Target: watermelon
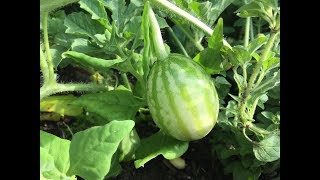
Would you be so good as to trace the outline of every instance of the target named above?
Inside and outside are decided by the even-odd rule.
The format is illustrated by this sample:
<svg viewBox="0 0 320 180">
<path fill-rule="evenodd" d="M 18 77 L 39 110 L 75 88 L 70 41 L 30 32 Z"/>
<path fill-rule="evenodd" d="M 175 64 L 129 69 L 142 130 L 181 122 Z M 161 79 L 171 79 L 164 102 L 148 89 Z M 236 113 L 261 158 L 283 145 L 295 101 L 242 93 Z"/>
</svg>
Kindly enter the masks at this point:
<svg viewBox="0 0 320 180">
<path fill-rule="evenodd" d="M 210 77 L 202 67 L 191 59 L 179 54 L 170 54 L 167 58 L 155 62 L 149 73 L 147 83 L 147 101 L 153 120 L 160 129 L 169 135 L 181 141 L 191 141 L 200 139 L 206 136 L 213 128 L 217 120 L 219 109 L 219 99 L 212 80 Z"/>
</svg>

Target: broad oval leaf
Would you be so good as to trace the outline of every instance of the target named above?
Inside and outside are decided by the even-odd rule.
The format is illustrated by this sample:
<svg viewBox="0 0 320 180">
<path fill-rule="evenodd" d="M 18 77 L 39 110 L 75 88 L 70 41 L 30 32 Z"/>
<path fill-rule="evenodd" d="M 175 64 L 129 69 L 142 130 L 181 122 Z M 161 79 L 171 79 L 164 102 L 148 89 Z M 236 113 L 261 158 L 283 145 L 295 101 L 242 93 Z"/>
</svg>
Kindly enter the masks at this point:
<svg viewBox="0 0 320 180">
<path fill-rule="evenodd" d="M 62 139 L 54 135 L 48 133 L 44 131 L 40 130 L 40 147 L 45 149 L 48 153 L 53 158 L 54 164 L 54 165 L 57 169 L 59 171 L 62 173 L 66 173 L 69 168 L 69 151 L 70 141 L 65 139 Z"/>
<path fill-rule="evenodd" d="M 55 179 L 72 180 L 77 178 L 72 174 L 69 176 L 66 175 L 67 170 L 68 172 L 70 162 L 69 155 L 69 151 L 70 141 L 68 140 L 62 139 L 56 136 L 40 130 L 40 173 L 41 179 Z"/>
<path fill-rule="evenodd" d="M 120 152 L 121 152 L 120 154 L 119 161 L 126 161 L 133 160 L 135 155 L 134 154 L 137 148 L 139 147 L 140 143 L 140 138 L 137 133 L 135 127 L 121 142 L 119 146 Z"/>
<path fill-rule="evenodd" d="M 117 150 L 120 143 L 124 137 L 128 135 L 134 126 L 134 121 L 130 120 L 126 120 L 122 121 L 113 121 L 103 126 L 96 126 L 74 134 L 70 147 L 70 168 L 67 174 L 75 174 L 80 176 L 85 179 L 96 179 L 94 180 L 103 179 L 107 175 L 112 167 L 112 159 Z M 118 165 L 117 160 L 114 164 Z"/>
<path fill-rule="evenodd" d="M 253 146 L 253 151 L 256 158 L 260 161 L 267 162 L 271 162 L 276 160 L 280 158 L 280 133 L 279 131 L 275 133 L 273 133 L 261 141 L 256 145 Z"/>
</svg>

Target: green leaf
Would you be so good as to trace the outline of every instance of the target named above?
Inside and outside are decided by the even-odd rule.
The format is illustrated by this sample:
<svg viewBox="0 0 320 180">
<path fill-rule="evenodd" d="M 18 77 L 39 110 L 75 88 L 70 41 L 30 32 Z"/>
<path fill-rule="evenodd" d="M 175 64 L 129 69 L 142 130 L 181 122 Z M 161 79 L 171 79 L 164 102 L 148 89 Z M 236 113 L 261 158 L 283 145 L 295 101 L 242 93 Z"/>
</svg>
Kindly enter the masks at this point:
<svg viewBox="0 0 320 180">
<path fill-rule="evenodd" d="M 55 166 L 54 162 L 54 158 L 49 153 L 47 149 L 40 147 L 40 179 L 55 179 L 72 180 L 76 180 L 76 178 L 74 175 L 70 176 L 66 176 L 65 174 L 60 172 Z"/>
<path fill-rule="evenodd" d="M 138 79 L 142 79 L 142 75 L 140 74 L 144 74 L 140 71 L 142 71 L 142 56 L 141 54 L 133 53 L 125 61 L 114 65 L 112 68 L 116 69 L 122 72 L 129 72 L 133 75 Z"/>
<path fill-rule="evenodd" d="M 260 17 L 267 21 L 271 27 L 273 24 L 272 19 L 274 18 L 272 12 L 269 10 L 272 10 L 270 5 L 268 4 L 257 1 L 252 1 L 252 2 L 243 6 L 242 6 L 236 11 L 238 16 L 243 18 L 252 17 Z"/>
<path fill-rule="evenodd" d="M 68 140 L 62 139 L 54 135 L 48 133 L 44 131 L 40 130 L 40 147 L 41 147 L 47 150 L 48 152 L 52 157 L 53 158 L 55 167 L 62 173 L 66 173 L 69 167 L 69 151 L 70 141 Z"/>
<path fill-rule="evenodd" d="M 262 95 L 266 93 L 269 90 L 279 85 L 280 83 L 280 69 L 279 71 L 272 73 L 274 74 L 270 77 L 267 77 L 263 82 L 262 80 L 261 84 L 253 89 L 251 95 L 248 100 L 248 104 L 251 104 L 258 98 Z"/>
<path fill-rule="evenodd" d="M 222 57 L 219 50 L 215 50 L 210 48 L 207 48 L 205 49 L 195 56 L 193 60 L 203 66 L 208 74 L 217 74 L 222 71 L 224 70 L 224 68 L 222 62 Z"/>
<path fill-rule="evenodd" d="M 278 131 L 275 133 L 273 133 L 265 138 L 256 145 L 254 145 L 253 150 L 255 157 L 260 161 L 267 162 L 271 162 L 276 160 L 280 158 L 280 132 Z"/>
<path fill-rule="evenodd" d="M 229 57 L 230 63 L 235 66 L 239 66 L 246 65 L 251 59 L 252 58 L 249 52 L 242 46 L 235 46 L 231 49 L 229 49 L 228 48 L 227 53 Z"/>
<path fill-rule="evenodd" d="M 248 51 L 251 55 L 263 45 L 266 44 L 267 40 L 268 42 L 268 38 L 264 36 L 260 36 L 250 42 L 248 46 Z"/>
<path fill-rule="evenodd" d="M 264 71 L 267 71 L 280 66 L 280 58 L 278 57 L 271 57 L 273 58 L 269 58 L 263 62 L 263 67 Z"/>
<path fill-rule="evenodd" d="M 57 113 L 61 116 L 63 117 L 64 115 L 71 116 L 78 116 L 82 114 L 83 110 L 77 106 L 76 106 L 71 103 L 77 99 L 78 98 L 72 95 L 60 95 L 58 96 L 51 96 L 43 98 L 40 102 L 40 112 L 52 112 Z"/>
<path fill-rule="evenodd" d="M 253 1 L 240 7 L 236 12 L 238 13 L 237 15 L 243 18 L 250 17 L 264 17 L 265 12 L 266 14 L 265 8 L 263 3 L 257 1 Z"/>
<path fill-rule="evenodd" d="M 64 47 L 68 49 L 69 49 L 74 39 L 78 38 L 77 35 L 69 34 L 64 33 L 66 32 L 59 32 L 61 33 L 57 33 L 54 37 L 54 40 L 53 41 L 55 45 L 59 45 Z"/>
<path fill-rule="evenodd" d="M 243 165 L 239 162 L 233 162 L 232 165 L 228 165 L 232 167 L 233 179 L 234 180 L 258 180 L 259 177 L 261 173 L 261 170 L 258 169 L 254 171 L 251 170 L 243 167 Z"/>
<path fill-rule="evenodd" d="M 76 38 L 78 39 L 74 39 L 72 44 L 71 45 L 71 50 L 74 51 L 78 52 L 79 53 L 89 54 L 90 53 L 95 52 L 99 50 L 99 48 L 94 46 L 88 39 L 82 38 Z"/>
<path fill-rule="evenodd" d="M 270 120 L 275 124 L 280 124 L 280 116 L 279 112 L 277 113 L 273 113 L 268 111 L 264 111 L 260 113 L 266 118 Z"/>
<path fill-rule="evenodd" d="M 73 136 L 70 147 L 70 166 L 68 174 L 75 174 L 80 176 L 85 179 L 103 179 L 109 172 L 111 168 L 112 161 L 112 157 L 116 152 L 120 143 L 124 137 L 128 135 L 134 126 L 134 121 L 130 120 L 125 120 L 123 121 L 113 121 L 103 126 L 92 127 L 83 131 L 78 132 Z"/>
<path fill-rule="evenodd" d="M 155 15 L 155 16 L 159 25 L 159 26 L 161 29 L 164 28 L 169 27 L 169 26 L 164 18 L 161 17 L 156 14 Z"/>
<path fill-rule="evenodd" d="M 268 102 L 268 96 L 265 94 L 264 94 L 261 96 L 260 97 L 258 101 L 258 104 L 257 105 L 262 109 L 266 108 L 264 106 L 264 104 L 267 100 Z"/>
<path fill-rule="evenodd" d="M 70 163 L 69 158 L 69 151 L 70 141 L 68 140 L 62 139 L 56 136 L 40 130 L 40 170 L 41 174 L 44 178 L 51 179 L 75 179 L 75 175 L 70 177 L 66 176 L 66 172 L 68 171 Z"/>
<path fill-rule="evenodd" d="M 218 117 L 217 122 L 219 125 L 220 126 L 224 128 L 224 127 L 229 128 L 230 125 L 230 127 L 233 126 L 231 122 L 232 121 L 229 121 L 227 114 L 226 116 L 226 111 L 220 111 Z"/>
<path fill-rule="evenodd" d="M 134 154 L 138 147 L 139 147 L 140 143 L 140 138 L 137 133 L 135 129 L 133 129 L 121 142 L 119 146 L 120 152 L 121 152 L 120 154 L 119 161 L 129 161 L 134 159 L 135 158 L 135 154 Z"/>
<path fill-rule="evenodd" d="M 226 116 L 228 117 L 232 117 L 236 116 L 239 112 L 238 111 L 238 107 L 237 103 L 233 100 L 230 100 L 228 103 L 227 107 L 226 108 Z"/>
<path fill-rule="evenodd" d="M 116 26 L 119 31 L 119 32 L 123 32 L 123 28 L 124 28 L 126 23 L 128 22 L 131 17 L 133 17 L 138 14 L 141 10 L 141 8 L 136 6 L 134 3 L 130 3 L 127 7 L 125 0 L 97 0 L 103 3 L 105 7 L 107 7 L 112 13 L 111 17 L 116 24 Z"/>
<path fill-rule="evenodd" d="M 59 10 L 59 11 L 52 13 L 50 13 L 50 16 L 48 18 L 48 34 L 51 35 L 51 36 L 65 31 L 67 28 L 63 23 L 66 16 L 65 12 L 63 10 Z M 40 23 L 40 29 L 43 30 L 42 23 Z M 41 22 L 43 22 L 43 17 L 40 16 Z"/>
<path fill-rule="evenodd" d="M 211 1 L 199 2 L 193 1 L 189 2 L 183 1 L 188 7 L 189 5 L 188 10 L 191 9 L 191 13 L 192 13 L 203 22 L 209 25 L 211 25 L 217 20 L 220 15 L 234 0 L 220 0 L 218 1 Z"/>
<path fill-rule="evenodd" d="M 83 95 L 73 102 L 73 104 L 80 106 L 90 113 L 94 113 L 104 118 L 106 122 L 104 123 L 114 120 L 120 120 L 133 119 L 138 109 L 144 105 L 144 102 L 134 96 L 131 91 L 125 90 L 114 90 L 102 93 L 97 93 L 87 94 Z"/>
<path fill-rule="evenodd" d="M 270 6 L 275 10 L 278 8 L 278 1 L 276 0 L 258 0 L 261 2 L 265 5 Z"/>
<path fill-rule="evenodd" d="M 80 0 L 53 0 L 55 1 L 49 0 L 40 0 L 40 11 L 43 12 L 49 12 L 53 10 L 67 5 L 78 1 Z"/>
<path fill-rule="evenodd" d="M 219 76 L 215 78 L 214 83 L 215 86 L 218 94 L 219 99 L 224 99 L 228 94 L 231 87 L 231 84 L 226 80 L 227 79 L 221 76 Z"/>
<path fill-rule="evenodd" d="M 52 46 L 51 46 L 50 50 L 52 58 L 52 61 L 54 69 L 57 69 L 58 66 L 62 60 L 62 56 L 61 56 L 63 52 L 68 51 L 66 50 L 68 49 L 63 46 L 58 45 L 54 45 Z"/>
<path fill-rule="evenodd" d="M 140 30 L 141 29 L 142 17 L 143 16 L 135 16 L 130 19 L 130 20 L 126 25 L 123 32 L 125 33 L 126 40 L 132 38 L 135 34 L 136 36 L 135 40 L 138 39 L 139 39 L 139 42 L 142 42 L 142 34 Z M 135 46 L 134 45 L 133 49 L 137 48 Z M 137 45 L 136 46 L 139 45 L 138 41 L 137 43 L 136 41 Z"/>
<path fill-rule="evenodd" d="M 99 34 L 104 34 L 105 32 L 105 28 L 100 23 L 96 21 L 91 19 L 90 15 L 86 14 L 82 12 L 76 12 L 69 14 L 66 18 L 64 22 L 65 26 L 67 26 L 67 28 L 66 33 L 85 36 L 92 38 L 97 44 L 101 45 L 105 42 L 102 42 L 94 35 Z"/>
<path fill-rule="evenodd" d="M 212 35 L 208 40 L 208 47 L 213 49 L 217 51 L 220 51 L 221 47 L 222 49 L 223 43 L 223 20 L 224 19 L 220 18 L 219 19 Z"/>
<path fill-rule="evenodd" d="M 108 60 L 103 59 L 89 56 L 85 54 L 74 51 L 66 51 L 68 52 L 64 52 L 62 55 L 63 58 L 70 58 L 74 60 L 74 62 L 75 62 L 87 68 L 93 68 L 97 70 L 106 71 L 108 67 L 109 68 L 118 63 L 123 62 L 123 61 L 118 55 L 116 59 Z"/>
<path fill-rule="evenodd" d="M 174 159 L 181 156 L 182 155 L 187 151 L 188 147 L 188 142 L 185 142 L 177 140 L 165 134 L 161 131 L 159 131 L 151 136 L 141 140 L 141 144 L 137 150 L 136 153 L 136 160 L 134 163 L 136 168 L 143 167 L 145 163 L 156 157 L 161 154 L 167 159 Z"/>
<path fill-rule="evenodd" d="M 211 8 L 209 13 L 208 13 L 207 17 L 210 18 L 211 21 L 215 22 L 223 11 L 235 0 L 221 0 L 217 1 L 219 0 L 213 1 L 211 0 L 212 4 L 213 4 Z"/>
<path fill-rule="evenodd" d="M 91 18 L 95 20 L 97 20 L 105 27 L 111 29 L 111 26 L 108 20 L 108 17 L 105 9 L 103 3 L 97 0 L 80 0 L 79 5 L 80 3 L 80 7 L 90 13 L 92 16 Z"/>
</svg>

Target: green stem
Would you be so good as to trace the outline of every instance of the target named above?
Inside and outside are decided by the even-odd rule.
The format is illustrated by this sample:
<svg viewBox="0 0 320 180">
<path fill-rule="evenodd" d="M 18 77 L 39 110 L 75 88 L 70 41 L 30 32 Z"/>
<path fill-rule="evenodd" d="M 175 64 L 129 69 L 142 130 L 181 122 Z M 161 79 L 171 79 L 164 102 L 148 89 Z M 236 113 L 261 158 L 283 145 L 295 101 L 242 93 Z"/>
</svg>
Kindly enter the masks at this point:
<svg viewBox="0 0 320 180">
<path fill-rule="evenodd" d="M 194 25 L 198 28 L 202 30 L 206 35 L 210 37 L 213 33 L 213 29 L 212 29 L 204 23 L 200 21 L 200 20 L 193 16 L 189 13 L 183 10 L 170 2 L 166 0 L 151 0 L 152 3 L 156 4 L 155 8 L 156 7 L 162 7 L 168 10 L 172 13 L 188 21 Z M 231 48 L 230 44 L 225 40 L 223 38 L 223 44 Z"/>
<path fill-rule="evenodd" d="M 188 31 L 178 23 L 174 21 L 178 28 L 186 35 L 189 40 L 191 40 L 198 50 L 200 51 L 204 50 L 204 48 L 201 44 L 200 42 L 196 41 Z"/>
<path fill-rule="evenodd" d="M 243 80 L 245 84 L 245 87 L 247 87 L 247 69 L 246 65 L 242 65 L 244 66 L 241 66 L 243 71 L 243 76 L 244 80 Z"/>
<path fill-rule="evenodd" d="M 261 30 L 261 17 L 258 17 L 257 28 L 257 34 L 260 34 Z"/>
<path fill-rule="evenodd" d="M 254 38 L 254 35 L 253 22 L 251 17 L 250 22 L 250 36 L 251 42 Z"/>
<path fill-rule="evenodd" d="M 121 76 L 124 82 L 126 87 L 131 91 L 132 91 L 128 78 L 125 72 L 121 72 Z"/>
<path fill-rule="evenodd" d="M 100 85 L 94 84 L 62 84 L 59 83 L 55 84 L 51 84 L 40 88 L 40 100 L 44 98 L 45 97 L 58 93 L 62 92 L 79 91 L 81 92 L 86 91 L 104 91 L 113 89 L 113 87 L 109 86 Z"/>
<path fill-rule="evenodd" d="M 247 123 L 246 126 L 247 128 L 253 132 L 265 135 L 271 134 L 269 133 L 272 133 L 264 129 L 260 128 L 256 126 L 250 122 L 251 123 Z"/>
<path fill-rule="evenodd" d="M 250 27 L 250 22 L 251 18 L 249 17 L 247 17 L 246 20 L 245 32 L 244 39 L 244 47 L 247 48 L 249 43 L 249 39 Z"/>
<path fill-rule="evenodd" d="M 48 83 L 49 77 L 48 66 L 47 61 L 46 63 L 45 57 L 42 50 L 41 45 L 40 46 L 40 65 L 41 71 L 43 75 L 43 85 L 49 84 Z"/>
<path fill-rule="evenodd" d="M 146 6 L 149 6 L 148 11 L 148 15 L 150 23 L 151 35 L 152 41 L 154 45 L 156 55 L 159 60 L 164 59 L 169 55 L 166 51 L 162 37 L 159 25 L 156 18 L 154 13 L 148 2 L 147 1 Z"/>
<path fill-rule="evenodd" d="M 272 31 L 269 39 L 266 45 L 261 57 L 259 61 L 256 65 L 251 76 L 250 77 L 249 82 L 243 93 L 241 93 L 241 99 L 239 103 L 240 118 L 241 118 L 244 123 L 247 123 L 248 120 L 245 117 L 245 113 L 247 100 L 249 95 L 251 91 L 255 81 L 262 67 L 263 63 L 266 59 L 270 51 L 279 32 L 279 30 L 277 31 Z"/>
<path fill-rule="evenodd" d="M 252 110 L 251 108 L 248 113 L 250 119 L 251 118 L 252 119 L 254 115 L 256 109 L 259 99 L 258 97 L 254 102 L 252 106 Z"/>
<path fill-rule="evenodd" d="M 249 92 L 253 86 L 256 79 L 262 66 L 263 66 L 263 62 L 267 59 L 269 53 L 273 46 L 277 35 L 278 35 L 278 31 L 276 32 L 272 32 L 268 41 L 263 52 L 259 61 L 256 65 L 251 76 L 249 80 L 248 87 Z"/>
<path fill-rule="evenodd" d="M 254 144 L 258 144 L 258 142 L 254 141 L 247 136 L 246 131 L 246 127 L 243 127 L 242 131 L 245 138 L 250 142 Z"/>
<path fill-rule="evenodd" d="M 263 79 L 265 75 L 265 73 L 262 69 L 261 71 L 258 78 L 257 82 L 255 83 L 255 87 L 256 87 L 260 84 Z"/>
<path fill-rule="evenodd" d="M 177 44 L 180 49 L 186 57 L 190 57 L 188 54 L 180 41 L 173 31 L 171 27 L 169 27 L 167 28 L 169 32 L 172 36 L 174 40 Z"/>
<path fill-rule="evenodd" d="M 47 57 L 48 70 L 49 74 L 48 83 L 56 83 L 56 81 L 53 66 L 52 62 L 52 58 L 50 50 L 48 35 L 48 12 L 44 12 L 43 15 L 43 21 L 42 23 L 43 27 L 44 41 L 45 49 Z"/>
</svg>

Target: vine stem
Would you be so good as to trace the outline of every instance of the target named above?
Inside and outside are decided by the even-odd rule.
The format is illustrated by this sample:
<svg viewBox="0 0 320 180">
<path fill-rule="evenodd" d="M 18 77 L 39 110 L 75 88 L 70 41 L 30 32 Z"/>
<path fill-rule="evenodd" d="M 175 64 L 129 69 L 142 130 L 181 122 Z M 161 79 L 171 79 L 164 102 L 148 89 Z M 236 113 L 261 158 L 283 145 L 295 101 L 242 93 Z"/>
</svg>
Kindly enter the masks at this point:
<svg viewBox="0 0 320 180">
<path fill-rule="evenodd" d="M 131 91 L 132 91 L 128 78 L 126 73 L 125 72 L 121 72 L 121 76 L 124 82 L 126 87 Z"/>
<path fill-rule="evenodd" d="M 251 18 L 249 17 L 247 17 L 246 20 L 245 32 L 244 41 L 244 47 L 247 48 L 249 43 L 249 37 L 250 29 L 250 25 L 251 23 L 250 22 Z"/>
<path fill-rule="evenodd" d="M 250 90 L 254 84 L 255 81 L 258 75 L 260 70 L 263 65 L 263 62 L 266 60 L 271 49 L 278 34 L 278 30 L 277 32 L 272 32 L 267 43 L 265 48 L 258 63 L 257 63 L 249 80 L 248 86 L 248 90 Z"/>
<path fill-rule="evenodd" d="M 252 41 L 254 39 L 254 35 L 253 22 L 252 18 L 250 18 L 250 37 Z"/>
<path fill-rule="evenodd" d="M 115 89 L 111 86 L 107 86 L 94 84 L 62 84 L 58 83 L 56 84 L 52 84 L 40 87 L 40 100 L 44 98 L 45 97 L 58 93 L 62 92 L 79 91 L 81 92 L 86 91 L 103 91 Z"/>
<path fill-rule="evenodd" d="M 206 35 L 211 36 L 213 33 L 213 29 L 212 29 L 204 23 L 202 22 L 198 19 L 187 12 L 178 7 L 170 2 L 166 0 L 152 0 L 151 2 L 158 5 L 163 7 L 173 13 L 179 16 L 188 21 L 203 31 Z M 223 38 L 223 44 L 228 47 L 231 48 L 230 44 L 225 40 Z"/>
<path fill-rule="evenodd" d="M 258 144 L 258 142 L 254 141 L 255 140 L 250 139 L 246 133 L 246 127 L 243 127 L 242 131 L 245 138 L 250 142 L 254 144 Z"/>
<path fill-rule="evenodd" d="M 246 124 L 248 120 L 245 118 L 245 114 L 246 106 L 247 99 L 250 93 L 258 75 L 263 65 L 263 63 L 267 58 L 269 53 L 273 46 L 277 36 L 279 34 L 280 28 L 280 16 L 278 16 L 277 23 L 274 29 L 271 30 L 270 36 L 264 50 L 263 51 L 260 59 L 256 65 L 255 66 L 252 75 L 251 75 L 247 86 L 241 96 L 241 100 L 239 104 L 240 118 L 241 116 L 241 118 L 245 125 Z"/>
<path fill-rule="evenodd" d="M 43 75 L 43 82 L 44 80 L 43 85 L 49 84 L 48 83 L 49 78 L 48 65 L 46 61 L 45 56 L 41 47 L 41 44 L 40 47 L 40 68 Z"/>
<path fill-rule="evenodd" d="M 185 56 L 190 57 L 180 41 L 173 31 L 171 27 L 169 27 L 167 28 L 169 32 L 172 36 L 174 40 L 177 44 L 178 46 Z"/>
<path fill-rule="evenodd" d="M 52 61 L 52 58 L 50 50 L 48 35 L 48 12 L 44 12 L 43 15 L 43 19 L 42 24 L 43 28 L 44 40 L 45 50 L 47 58 L 46 57 L 48 68 L 48 75 L 49 73 L 48 83 L 51 84 L 52 82 L 52 84 L 56 83 L 55 75 L 54 73 Z"/>
</svg>

